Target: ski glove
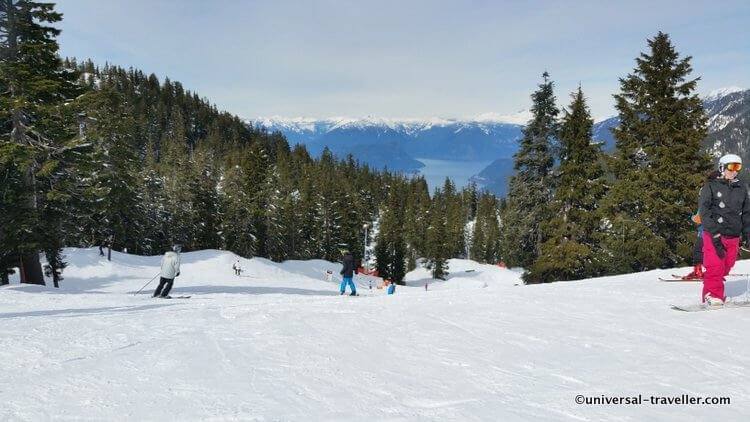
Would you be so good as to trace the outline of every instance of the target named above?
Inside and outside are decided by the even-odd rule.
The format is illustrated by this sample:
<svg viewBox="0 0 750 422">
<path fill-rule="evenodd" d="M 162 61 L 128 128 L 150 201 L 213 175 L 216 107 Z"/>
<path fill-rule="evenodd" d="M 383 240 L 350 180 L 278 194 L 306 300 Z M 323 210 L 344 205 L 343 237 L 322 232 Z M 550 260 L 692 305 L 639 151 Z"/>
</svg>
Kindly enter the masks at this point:
<svg viewBox="0 0 750 422">
<path fill-rule="evenodd" d="M 721 259 L 724 259 L 726 255 L 726 250 L 721 240 L 721 234 L 717 234 L 712 237 L 712 242 L 716 251 L 717 256 Z"/>
<path fill-rule="evenodd" d="M 180 276 L 180 272 L 178 271 L 175 276 L 176 277 Z"/>
</svg>

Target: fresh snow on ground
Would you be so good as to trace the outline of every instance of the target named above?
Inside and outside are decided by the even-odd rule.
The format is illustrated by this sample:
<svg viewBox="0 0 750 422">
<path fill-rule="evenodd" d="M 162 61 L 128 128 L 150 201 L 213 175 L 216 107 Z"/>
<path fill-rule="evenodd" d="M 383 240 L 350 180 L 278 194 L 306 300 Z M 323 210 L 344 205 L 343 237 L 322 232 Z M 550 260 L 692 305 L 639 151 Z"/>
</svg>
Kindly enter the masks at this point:
<svg viewBox="0 0 750 422">
<path fill-rule="evenodd" d="M 231 253 L 209 250 L 182 254 L 182 269 L 172 295 L 192 295 L 192 299 L 152 300 L 153 282 L 140 296 L 132 294 L 158 272 L 159 257 L 143 257 L 114 253 L 112 263 L 100 258 L 96 249 L 65 249 L 69 264 L 61 288 L 13 285 L 0 288 L 0 392 L 5 397 L 0 420 L 236 420 L 285 421 L 352 420 L 547 421 L 744 420 L 750 413 L 750 308 L 691 313 L 672 311 L 668 304 L 696 302 L 701 288 L 699 283 L 662 283 L 655 278 L 688 269 L 664 270 L 581 281 L 529 286 L 519 285 L 520 272 L 462 260 L 450 260 L 450 277 L 445 281 L 430 280 L 427 270 L 416 270 L 392 297 L 357 275 L 361 297 L 339 297 L 337 281 L 325 281 L 325 270 L 332 270 L 337 280 L 340 265 L 319 260 L 276 263 L 262 259 L 242 260 L 243 277 L 234 276 L 231 265 L 238 258 Z M 574 399 L 578 396 L 726 396 L 732 400 L 730 405 L 577 405 Z M 747 295 L 747 279 L 727 282 L 729 295 Z M 734 272 L 750 272 L 750 261 L 740 261 Z"/>
</svg>

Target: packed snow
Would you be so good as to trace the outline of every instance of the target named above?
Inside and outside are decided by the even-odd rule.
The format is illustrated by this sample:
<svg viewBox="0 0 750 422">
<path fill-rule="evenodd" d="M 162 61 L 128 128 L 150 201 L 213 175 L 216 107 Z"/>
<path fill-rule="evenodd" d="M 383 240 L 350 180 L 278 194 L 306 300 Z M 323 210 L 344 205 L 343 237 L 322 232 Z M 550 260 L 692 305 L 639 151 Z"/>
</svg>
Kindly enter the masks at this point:
<svg viewBox="0 0 750 422">
<path fill-rule="evenodd" d="M 463 260 L 450 260 L 450 277 L 444 281 L 431 280 L 425 268 L 411 272 L 393 296 L 376 287 L 380 279 L 356 276 L 360 297 L 338 296 L 339 264 L 319 260 L 276 263 L 263 259 L 242 259 L 228 252 L 209 250 L 182 254 L 181 276 L 177 278 L 171 295 L 192 295 L 189 299 L 151 299 L 156 280 L 139 295 L 133 294 L 158 272 L 159 257 L 141 257 L 114 252 L 110 263 L 94 249 L 65 249 L 70 264 L 60 288 L 13 284 L 0 288 L 0 391 L 6 399 L 0 410 L 0 420 L 233 420 L 282 421 L 353 420 L 545 421 L 744 420 L 750 412 L 750 360 L 750 308 L 688 313 L 671 310 L 668 305 L 698 302 L 700 283 L 660 283 L 656 278 L 689 269 L 664 270 L 580 281 L 529 286 L 520 284 L 520 272 Z M 638 396 L 730 397 L 731 404 L 719 405 L 596 405 L 576 404 L 576 396 L 597 397 Z M 747 295 L 748 278 L 738 277 L 727 283 L 727 293 L 736 297 Z M 750 261 L 740 261 L 733 272 L 750 272 Z M 244 270 L 236 277 L 231 267 L 238 258 Z"/>
</svg>

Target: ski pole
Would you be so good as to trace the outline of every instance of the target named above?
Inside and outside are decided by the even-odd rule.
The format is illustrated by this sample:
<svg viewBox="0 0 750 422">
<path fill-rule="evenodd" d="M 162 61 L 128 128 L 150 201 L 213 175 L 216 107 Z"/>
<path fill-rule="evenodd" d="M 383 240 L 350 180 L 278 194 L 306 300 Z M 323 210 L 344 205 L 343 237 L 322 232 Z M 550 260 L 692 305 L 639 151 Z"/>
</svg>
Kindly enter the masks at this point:
<svg viewBox="0 0 750 422">
<path fill-rule="evenodd" d="M 133 294 L 135 295 L 139 294 L 142 290 L 158 277 L 160 274 L 160 273 L 155 276 L 147 283 L 142 287 L 135 293 Z"/>
</svg>

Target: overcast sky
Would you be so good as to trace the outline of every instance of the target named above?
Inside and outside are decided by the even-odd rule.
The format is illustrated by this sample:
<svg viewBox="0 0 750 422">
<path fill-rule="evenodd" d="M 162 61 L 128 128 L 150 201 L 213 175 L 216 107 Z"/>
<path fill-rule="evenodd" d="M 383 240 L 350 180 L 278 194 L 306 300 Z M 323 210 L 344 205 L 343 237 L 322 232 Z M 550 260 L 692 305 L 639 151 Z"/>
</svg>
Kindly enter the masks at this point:
<svg viewBox="0 0 750 422">
<path fill-rule="evenodd" d="M 612 96 L 619 88 L 618 79 L 632 70 L 635 57 L 647 48 L 646 41 L 660 30 L 669 33 L 680 54 L 693 56 L 694 76 L 700 76 L 699 93 L 729 86 L 750 87 L 750 1 L 448 1 L 352 1 L 108 0 L 60 0 L 57 9 L 63 13 L 60 54 L 131 67 L 176 80 L 223 109 L 247 118 L 270 115 L 320 117 L 466 117 L 489 112 L 508 114 L 530 107 L 530 95 L 546 69 L 556 84 L 558 103 L 569 104 L 569 93 L 581 83 L 596 119 L 614 114 Z"/>
</svg>

